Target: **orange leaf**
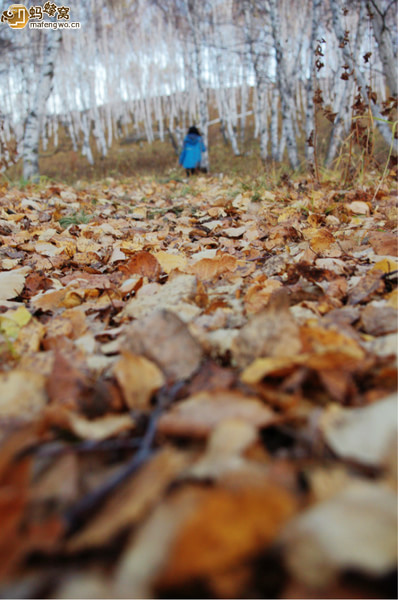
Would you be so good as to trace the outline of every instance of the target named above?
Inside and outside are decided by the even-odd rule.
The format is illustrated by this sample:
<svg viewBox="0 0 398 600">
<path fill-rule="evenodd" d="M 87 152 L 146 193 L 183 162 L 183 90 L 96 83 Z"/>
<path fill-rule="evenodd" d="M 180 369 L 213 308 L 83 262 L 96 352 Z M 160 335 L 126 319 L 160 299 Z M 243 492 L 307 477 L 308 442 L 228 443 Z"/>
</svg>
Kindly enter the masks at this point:
<svg viewBox="0 0 398 600">
<path fill-rule="evenodd" d="M 128 275 L 135 274 L 148 277 L 148 279 L 156 279 L 160 273 L 161 269 L 159 262 L 154 255 L 147 251 L 138 251 L 140 252 L 135 252 L 127 262 L 119 267 L 120 270 Z"/>
</svg>

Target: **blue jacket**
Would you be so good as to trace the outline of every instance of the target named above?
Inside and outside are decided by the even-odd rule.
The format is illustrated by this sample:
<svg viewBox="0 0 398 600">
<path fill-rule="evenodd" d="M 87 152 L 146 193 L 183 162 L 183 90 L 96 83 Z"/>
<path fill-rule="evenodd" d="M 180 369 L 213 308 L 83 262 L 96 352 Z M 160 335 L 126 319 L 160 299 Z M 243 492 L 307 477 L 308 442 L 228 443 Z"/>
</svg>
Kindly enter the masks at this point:
<svg viewBox="0 0 398 600">
<path fill-rule="evenodd" d="M 183 143 L 183 148 L 179 158 L 179 164 L 187 169 L 199 167 L 201 160 L 201 153 L 205 151 L 205 147 L 201 137 L 202 136 L 192 133 L 186 136 Z"/>
</svg>

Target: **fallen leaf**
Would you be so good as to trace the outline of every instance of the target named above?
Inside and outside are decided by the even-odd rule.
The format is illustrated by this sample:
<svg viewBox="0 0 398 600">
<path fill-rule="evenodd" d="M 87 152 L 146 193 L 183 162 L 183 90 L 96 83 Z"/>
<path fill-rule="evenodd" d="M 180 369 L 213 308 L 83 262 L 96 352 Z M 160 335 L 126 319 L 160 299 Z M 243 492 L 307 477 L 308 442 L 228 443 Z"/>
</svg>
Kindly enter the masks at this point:
<svg viewBox="0 0 398 600">
<path fill-rule="evenodd" d="M 366 273 L 360 280 L 357 285 L 350 290 L 348 296 L 348 304 L 354 305 L 368 301 L 376 294 L 384 292 L 385 286 L 382 278 L 383 274 L 380 270 L 373 270 Z"/>
<path fill-rule="evenodd" d="M 225 273 L 231 272 L 235 271 L 238 265 L 238 261 L 234 256 L 227 254 L 223 254 L 212 258 L 203 258 L 192 265 L 191 266 L 189 271 L 201 280 L 206 281 L 211 280 Z"/>
<path fill-rule="evenodd" d="M 311 237 L 310 246 L 313 251 L 317 254 L 320 254 L 326 250 L 328 250 L 335 241 L 334 235 L 325 229 L 323 230 L 317 231 L 315 235 Z"/>
<path fill-rule="evenodd" d="M 175 269 L 184 270 L 188 262 L 186 256 L 182 254 L 173 254 L 169 252 L 163 251 L 159 251 L 154 254 L 164 272 L 169 273 Z"/>
<path fill-rule="evenodd" d="M 230 419 L 239 419 L 260 428 L 278 421 L 278 416 L 268 407 L 255 397 L 245 395 L 236 391 L 228 391 L 219 390 L 212 392 L 201 392 L 174 406 L 166 413 L 161 416 L 158 427 L 159 431 L 168 435 L 183 436 L 206 437 L 221 422 Z"/>
<path fill-rule="evenodd" d="M 12 299 L 18 297 L 21 293 L 24 287 L 27 274 L 31 271 L 30 267 L 23 267 L 7 272 L 0 272 L 0 302 Z"/>
<path fill-rule="evenodd" d="M 6 424 L 11 422 L 24 423 L 35 419 L 47 403 L 47 395 L 45 389 L 45 377 L 37 373 L 15 369 L 6 373 L 0 373 L 0 423 L 1 429 Z"/>
<path fill-rule="evenodd" d="M 273 302 L 269 303 L 266 309 L 257 314 L 249 320 L 247 324 L 243 326 L 233 343 L 233 355 L 239 367 L 243 368 L 256 358 L 268 356 L 285 356 L 287 352 L 290 355 L 298 354 L 301 350 L 301 344 L 299 332 L 299 328 L 289 310 L 287 300 L 283 297 L 276 296 Z"/>
<path fill-rule="evenodd" d="M 282 536 L 285 549 L 287 565 L 291 573 L 300 581 L 312 587 L 323 587 L 333 581 L 340 572 L 354 570 L 366 575 L 376 577 L 387 573 L 395 568 L 397 557 L 396 532 L 397 523 L 396 506 L 397 498 L 395 492 L 375 483 L 356 481 L 328 500 L 308 509 L 286 528 Z"/>
<path fill-rule="evenodd" d="M 142 468 L 137 476 L 123 483 L 101 510 L 84 529 L 72 537 L 67 546 L 69 552 L 81 551 L 88 548 L 101 547 L 119 533 L 140 520 L 157 502 L 175 476 L 184 468 L 187 463 L 186 456 L 170 448 L 164 448 Z"/>
<path fill-rule="evenodd" d="M 295 513 L 295 500 L 283 489 L 265 483 L 261 486 L 232 489 L 217 488 L 213 490 L 204 491 L 196 507 L 185 521 L 171 547 L 166 563 L 158 576 L 156 585 L 160 588 L 176 587 L 185 583 L 208 577 L 231 568 L 268 547 L 274 540 L 282 527 Z"/>
<path fill-rule="evenodd" d="M 156 280 L 160 273 L 160 264 L 154 255 L 146 251 L 140 251 L 133 254 L 129 260 L 120 266 L 120 270 L 129 275 L 134 274 L 147 277 L 151 280 Z"/>
<path fill-rule="evenodd" d="M 145 410 L 150 409 L 150 402 L 153 395 L 166 381 L 162 373 L 156 365 L 145 357 L 136 355 L 125 351 L 119 360 L 114 365 L 113 372 L 121 388 L 127 405 L 130 409 Z"/>
<path fill-rule="evenodd" d="M 158 365 L 168 378 L 179 380 L 187 378 L 198 368 L 202 358 L 203 351 L 198 342 L 194 339 L 185 323 L 174 313 L 164 310 L 153 313 L 134 322 L 127 328 L 125 338 L 125 349 L 135 354 L 144 356 Z"/>
<path fill-rule="evenodd" d="M 398 240 L 396 234 L 387 231 L 385 232 L 372 232 L 369 236 L 369 242 L 376 254 L 383 256 L 384 255 L 398 257 Z"/>
<path fill-rule="evenodd" d="M 392 438 L 396 437 L 398 432 L 396 397 L 392 395 L 371 405 L 358 408 L 343 408 L 332 405 L 326 409 L 320 423 L 321 430 L 326 441 L 331 448 L 339 457 L 376 467 L 382 466 L 387 450 Z"/>
<path fill-rule="evenodd" d="M 360 215 L 364 215 L 369 216 L 370 214 L 370 208 L 368 204 L 368 203 L 361 201 L 354 201 L 350 203 L 345 205 L 345 207 L 350 213 Z"/>
<path fill-rule="evenodd" d="M 163 285 L 154 283 L 142 286 L 138 291 L 135 297 L 128 301 L 121 315 L 137 319 L 156 311 L 163 309 L 169 311 L 174 312 L 181 318 L 187 321 L 191 320 L 201 312 L 198 306 L 193 302 L 197 292 L 197 283 L 196 279 L 193 275 L 179 274 L 170 279 Z"/>
<path fill-rule="evenodd" d="M 368 304 L 363 310 L 361 314 L 361 320 L 364 331 L 369 334 L 375 336 L 380 336 L 395 332 L 398 330 L 398 313 L 396 309 L 390 306 L 376 306 L 372 304 Z"/>
</svg>

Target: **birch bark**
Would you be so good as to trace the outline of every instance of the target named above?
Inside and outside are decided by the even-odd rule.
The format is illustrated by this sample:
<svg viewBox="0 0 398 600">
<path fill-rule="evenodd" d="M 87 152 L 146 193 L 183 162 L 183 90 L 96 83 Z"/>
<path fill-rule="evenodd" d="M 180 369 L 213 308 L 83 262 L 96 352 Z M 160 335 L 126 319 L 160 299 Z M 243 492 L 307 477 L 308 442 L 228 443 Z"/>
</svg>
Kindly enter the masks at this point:
<svg viewBox="0 0 398 600">
<path fill-rule="evenodd" d="M 293 124 L 294 106 L 294 101 L 291 87 L 287 79 L 287 73 L 284 54 L 281 43 L 281 33 L 280 20 L 278 11 L 277 0 L 269 0 L 270 16 L 276 61 L 277 81 L 280 97 L 282 113 L 283 129 L 286 136 L 286 144 L 290 163 L 293 169 L 297 169 L 299 165 L 297 147 Z"/>
<path fill-rule="evenodd" d="M 23 177 L 27 180 L 33 179 L 39 177 L 39 151 L 40 133 L 46 109 L 46 104 L 52 90 L 55 63 L 61 41 L 61 34 L 60 30 L 50 30 L 47 35 L 46 45 L 41 68 L 36 87 L 36 91 L 32 105 L 26 121 L 23 142 Z"/>
<path fill-rule="evenodd" d="M 321 3 L 322 0 L 312 0 L 312 17 L 311 34 L 308 51 L 309 55 L 308 68 L 309 72 L 306 87 L 307 102 L 306 103 L 305 136 L 306 140 L 305 149 L 305 155 L 308 163 L 313 164 L 314 162 L 314 145 L 309 144 L 308 141 L 312 135 L 315 136 L 315 121 L 316 117 L 314 109 L 314 99 L 313 101 L 315 82 L 315 46 L 319 28 L 319 15 Z"/>
<path fill-rule="evenodd" d="M 386 20 L 388 9 L 397 2 L 390 2 L 386 11 L 383 11 L 380 0 L 368 0 L 366 3 L 368 11 L 371 16 L 374 35 L 378 45 L 379 55 L 381 60 L 386 81 L 392 96 L 398 97 L 398 81 L 397 58 L 394 53 L 391 31 L 387 24 Z"/>
<path fill-rule="evenodd" d="M 328 146 L 325 162 L 326 166 L 330 168 L 336 155 L 340 143 L 342 142 L 344 133 L 349 127 L 350 100 L 352 97 L 354 89 L 354 82 L 350 79 L 347 81 L 342 81 L 344 85 L 336 111 L 337 114 L 333 126 Z M 355 37 L 354 50 L 354 56 L 358 55 L 362 42 L 365 26 L 365 6 L 363 2 L 361 4 Z"/>
<path fill-rule="evenodd" d="M 332 13 L 332 18 L 334 30 L 337 38 L 342 47 L 344 59 L 355 74 L 356 81 L 361 89 L 361 94 L 365 103 L 369 106 L 376 124 L 381 134 L 387 145 L 392 145 L 394 152 L 397 153 L 398 149 L 398 140 L 392 138 L 392 132 L 382 115 L 379 108 L 369 97 L 366 80 L 363 74 L 356 64 L 352 56 L 348 46 L 345 41 L 345 34 L 341 20 L 341 13 L 342 15 L 340 0 L 330 0 L 330 5 Z"/>
</svg>

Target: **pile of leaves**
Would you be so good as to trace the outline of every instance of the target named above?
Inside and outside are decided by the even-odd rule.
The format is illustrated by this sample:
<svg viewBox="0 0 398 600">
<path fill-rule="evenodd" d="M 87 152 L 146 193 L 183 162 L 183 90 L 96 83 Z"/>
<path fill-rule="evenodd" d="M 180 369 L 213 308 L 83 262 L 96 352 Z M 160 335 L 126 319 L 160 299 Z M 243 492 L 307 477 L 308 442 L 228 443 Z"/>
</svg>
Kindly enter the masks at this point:
<svg viewBox="0 0 398 600">
<path fill-rule="evenodd" d="M 286 179 L 274 189 L 225 177 L 200 177 L 185 181 L 156 182 L 149 179 L 106 180 L 87 187 L 50 184 L 22 189 L 0 187 L 0 588 L 2 597 L 115 598 L 175 597 L 250 598 L 395 597 L 396 497 L 397 192 L 393 181 L 373 182 L 348 190 Z"/>
</svg>

